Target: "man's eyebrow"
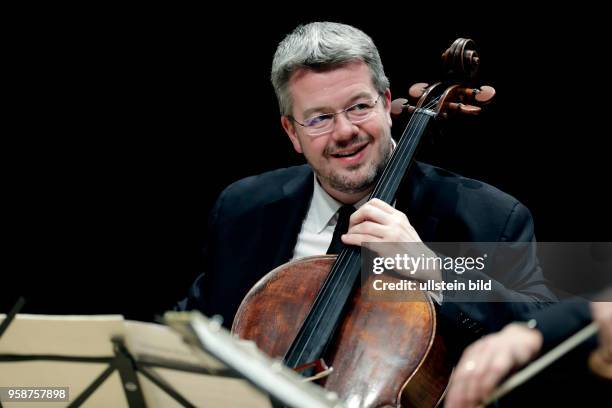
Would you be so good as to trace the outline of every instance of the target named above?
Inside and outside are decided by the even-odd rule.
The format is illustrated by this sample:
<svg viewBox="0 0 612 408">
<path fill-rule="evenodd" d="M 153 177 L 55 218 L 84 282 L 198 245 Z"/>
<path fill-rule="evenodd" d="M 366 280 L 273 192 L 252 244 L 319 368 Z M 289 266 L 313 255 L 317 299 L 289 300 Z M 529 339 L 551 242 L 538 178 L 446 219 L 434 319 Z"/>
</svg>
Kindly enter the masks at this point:
<svg viewBox="0 0 612 408">
<path fill-rule="evenodd" d="M 315 113 L 322 114 L 333 112 L 333 108 L 324 106 L 322 107 L 316 107 L 310 108 L 306 110 L 302 113 L 303 118 L 306 119 L 311 118 Z M 350 98 L 345 105 L 345 107 L 348 107 L 356 101 L 362 98 L 372 98 L 371 92 L 364 91 L 357 94 Z"/>
</svg>

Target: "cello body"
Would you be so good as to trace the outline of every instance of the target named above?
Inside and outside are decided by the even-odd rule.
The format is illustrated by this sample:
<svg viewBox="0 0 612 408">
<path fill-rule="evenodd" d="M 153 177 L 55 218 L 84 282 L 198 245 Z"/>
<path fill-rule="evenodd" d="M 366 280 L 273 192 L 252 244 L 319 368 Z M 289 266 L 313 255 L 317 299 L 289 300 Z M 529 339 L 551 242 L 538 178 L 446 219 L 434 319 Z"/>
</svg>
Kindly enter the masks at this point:
<svg viewBox="0 0 612 408">
<path fill-rule="evenodd" d="M 323 383 L 326 389 L 334 391 L 351 407 L 432 407 L 437 406 L 444 394 L 453 367 L 447 361 L 444 343 L 437 330 L 436 309 L 429 297 L 422 292 L 416 291 L 411 301 L 367 301 L 358 288 L 347 304 L 344 318 L 337 329 L 335 342 L 327 349 L 324 360 L 333 370 Z M 241 304 L 231 330 L 240 337 L 254 341 L 263 351 L 273 357 L 283 357 L 289 348 L 311 307 L 336 258 L 333 254 L 300 259 L 280 266 L 263 277 L 249 292 Z"/>
</svg>

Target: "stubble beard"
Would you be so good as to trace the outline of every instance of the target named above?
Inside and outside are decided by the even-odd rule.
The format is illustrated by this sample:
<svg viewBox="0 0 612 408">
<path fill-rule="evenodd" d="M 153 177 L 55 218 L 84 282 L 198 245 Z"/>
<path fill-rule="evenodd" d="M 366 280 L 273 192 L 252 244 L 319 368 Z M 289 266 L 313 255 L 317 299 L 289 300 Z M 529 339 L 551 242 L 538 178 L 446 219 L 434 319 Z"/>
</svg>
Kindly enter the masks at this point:
<svg viewBox="0 0 612 408">
<path fill-rule="evenodd" d="M 366 191 L 372 187 L 382 173 L 391 155 L 393 145 L 391 140 L 391 136 L 388 134 L 387 141 L 380 144 L 379 151 L 379 158 L 378 162 L 372 162 L 355 165 L 346 168 L 347 172 L 359 171 L 360 167 L 367 166 L 365 173 L 362 177 L 356 178 L 352 178 L 350 174 L 329 172 L 326 174 L 318 174 L 319 178 L 325 180 L 329 186 L 336 190 L 346 194 L 351 194 L 360 193 Z"/>
</svg>

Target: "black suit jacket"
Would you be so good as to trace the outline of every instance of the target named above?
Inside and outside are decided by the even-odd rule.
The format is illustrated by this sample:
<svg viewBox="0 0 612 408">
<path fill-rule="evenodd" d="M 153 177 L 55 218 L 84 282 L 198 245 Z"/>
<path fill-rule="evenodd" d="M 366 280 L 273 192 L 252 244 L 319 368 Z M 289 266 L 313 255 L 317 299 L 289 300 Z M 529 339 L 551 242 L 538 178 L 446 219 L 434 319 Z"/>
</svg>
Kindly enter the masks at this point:
<svg viewBox="0 0 612 408">
<path fill-rule="evenodd" d="M 592 320 L 588 301 L 576 299 L 569 299 L 542 310 L 527 314 L 526 318 L 534 318 L 537 322 L 536 328 L 542 333 L 543 339 L 543 345 L 542 350 L 546 351 L 567 338 L 591 322 Z"/>
<path fill-rule="evenodd" d="M 208 315 L 222 315 L 225 326 L 230 326 L 238 306 L 249 289 L 264 275 L 276 267 L 290 260 L 311 199 L 313 188 L 313 174 L 310 166 L 304 165 L 274 171 L 243 179 L 231 185 L 221 194 L 212 211 L 209 221 L 204 273 L 197 278 L 186 299 L 179 303 L 179 309 L 197 309 Z M 405 213 L 424 242 L 461 242 L 532 241 L 534 237 L 532 218 L 527 208 L 512 197 L 484 183 L 462 177 L 439 168 L 415 162 L 407 176 L 397 197 L 396 207 Z M 523 253 L 514 268 L 510 268 L 502 275 L 493 277 L 497 289 L 508 303 L 453 303 L 451 294 L 446 294 L 440 311 L 455 328 L 476 336 L 497 329 L 538 305 L 532 301 L 549 301 L 555 298 L 545 285 L 534 253 Z M 510 291 L 509 287 L 521 289 Z"/>
</svg>

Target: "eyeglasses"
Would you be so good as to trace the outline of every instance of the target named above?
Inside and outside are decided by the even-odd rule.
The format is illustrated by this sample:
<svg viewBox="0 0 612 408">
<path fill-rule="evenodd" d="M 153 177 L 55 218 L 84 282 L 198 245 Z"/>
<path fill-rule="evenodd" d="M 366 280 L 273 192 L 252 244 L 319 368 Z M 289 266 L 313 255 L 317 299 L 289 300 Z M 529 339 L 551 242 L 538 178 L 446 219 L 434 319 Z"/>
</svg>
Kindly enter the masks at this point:
<svg viewBox="0 0 612 408">
<path fill-rule="evenodd" d="M 379 96 L 372 102 L 361 102 L 351 106 L 341 111 L 333 113 L 329 113 L 316 116 L 310 118 L 301 123 L 291 116 L 288 117 L 299 125 L 304 127 L 306 133 L 310 136 L 319 136 L 333 131 L 335 126 L 335 116 L 343 113 L 348 120 L 353 124 L 359 124 L 364 122 L 370 118 L 375 111 L 374 109 L 381 95 L 380 93 Z"/>
</svg>

